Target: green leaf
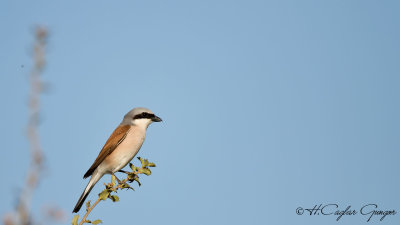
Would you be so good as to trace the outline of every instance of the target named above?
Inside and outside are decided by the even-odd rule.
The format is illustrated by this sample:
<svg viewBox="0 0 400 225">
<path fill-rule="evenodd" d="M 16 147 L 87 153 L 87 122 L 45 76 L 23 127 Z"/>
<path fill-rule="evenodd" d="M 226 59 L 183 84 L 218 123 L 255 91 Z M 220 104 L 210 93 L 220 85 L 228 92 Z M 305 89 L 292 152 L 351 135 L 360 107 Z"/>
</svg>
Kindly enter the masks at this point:
<svg viewBox="0 0 400 225">
<path fill-rule="evenodd" d="M 131 163 L 129 163 L 129 165 L 133 172 L 134 170 L 135 172 L 135 166 Z"/>
<path fill-rule="evenodd" d="M 111 183 L 113 187 L 115 186 L 115 182 L 116 178 L 115 175 L 112 175 L 111 178 Z"/>
<path fill-rule="evenodd" d="M 149 165 L 149 161 L 146 159 L 145 158 L 142 164 L 142 167 L 147 167 Z"/>
<path fill-rule="evenodd" d="M 89 199 L 86 203 L 86 211 L 88 211 L 91 205 L 90 201 Z"/>
<path fill-rule="evenodd" d="M 92 221 L 92 224 L 96 225 L 100 223 L 102 223 L 102 221 L 98 219 L 99 220 Z"/>
<path fill-rule="evenodd" d="M 77 214 L 73 217 L 72 221 L 72 225 L 78 225 L 79 214 Z"/>
<path fill-rule="evenodd" d="M 91 221 L 89 220 L 85 220 L 84 223 L 91 223 Z"/>
<path fill-rule="evenodd" d="M 148 167 L 156 167 L 156 164 L 151 162 L 148 164 Z"/>
<path fill-rule="evenodd" d="M 137 185 L 141 186 L 141 182 L 140 184 L 139 178 L 140 177 L 136 176 L 135 175 L 134 180 L 139 184 Z"/>
<path fill-rule="evenodd" d="M 133 173 L 129 173 L 127 176 L 127 181 L 132 182 L 136 179 L 134 178 L 138 176 L 137 175 Z"/>
<path fill-rule="evenodd" d="M 137 157 L 140 161 L 143 166 L 143 164 L 144 162 L 142 158 L 141 157 Z"/>
<path fill-rule="evenodd" d="M 110 193 L 109 192 L 106 188 L 105 190 L 104 190 L 99 194 L 99 198 L 102 200 L 106 200 Z"/>
<path fill-rule="evenodd" d="M 126 183 L 124 183 L 121 188 L 122 189 L 130 189 L 134 190 L 131 186 Z"/>
<path fill-rule="evenodd" d="M 127 178 L 129 181 L 133 181 L 134 180 L 135 174 L 131 173 L 130 172 L 127 176 Z"/>
<path fill-rule="evenodd" d="M 151 170 L 147 168 L 141 168 L 141 170 L 140 168 L 138 172 L 141 173 L 142 173 L 148 176 L 151 175 Z"/>
<path fill-rule="evenodd" d="M 116 195 L 110 195 L 109 198 L 114 202 L 118 202 L 119 201 L 119 197 Z"/>
</svg>

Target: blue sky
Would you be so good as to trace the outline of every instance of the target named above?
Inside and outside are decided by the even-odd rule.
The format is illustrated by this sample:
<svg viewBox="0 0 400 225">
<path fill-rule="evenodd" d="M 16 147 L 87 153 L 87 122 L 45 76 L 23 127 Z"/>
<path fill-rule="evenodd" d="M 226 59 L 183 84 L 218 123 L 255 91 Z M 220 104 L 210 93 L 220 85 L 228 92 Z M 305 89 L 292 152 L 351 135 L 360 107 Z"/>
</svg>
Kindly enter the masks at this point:
<svg viewBox="0 0 400 225">
<path fill-rule="evenodd" d="M 3 197 L 0 209 L 1 215 L 11 210 L 29 164 L 27 142 L 24 133 L 27 117 L 28 76 L 32 63 L 29 53 L 33 42 L 32 33 L 35 24 L 45 24 L 51 33 L 47 53 L 47 66 L 42 79 L 50 84 L 50 91 L 42 97 L 42 121 L 40 129 L 47 167 L 46 175 L 33 200 L 35 216 L 39 217 L 42 204 L 55 203 L 67 211 L 68 218 L 65 224 L 70 224 L 71 212 L 87 182 L 82 176 L 90 166 L 108 137 L 127 111 L 137 106 L 148 107 L 162 117 L 164 123 L 150 125 L 146 141 L 138 155 L 156 163 L 152 176 L 143 178 L 142 186 L 134 192 L 121 192 L 119 203 L 102 202 L 92 214 L 91 219 L 101 218 L 104 224 L 132 223 L 139 224 L 339 224 L 333 216 L 297 216 L 295 210 L 299 207 L 310 208 L 317 204 L 337 203 L 344 210 L 348 205 L 357 210 L 367 203 L 377 203 L 382 210 L 400 209 L 398 190 L 400 120 L 399 116 L 400 52 L 400 3 L 396 1 L 209 1 L 71 1 L 67 2 L 45 1 L 1 1 L 0 8 L 2 34 L 0 38 L 0 101 L 3 105 L 0 115 L 2 127 L 0 134 L 4 153 L 0 160 L 3 182 L 0 188 Z M 366 216 L 357 215 L 341 218 L 340 224 L 366 224 Z M 382 224 L 399 224 L 400 215 L 386 217 Z M 101 183 L 109 181 L 108 175 L 94 189 L 88 198 L 93 199 L 102 188 Z"/>
</svg>

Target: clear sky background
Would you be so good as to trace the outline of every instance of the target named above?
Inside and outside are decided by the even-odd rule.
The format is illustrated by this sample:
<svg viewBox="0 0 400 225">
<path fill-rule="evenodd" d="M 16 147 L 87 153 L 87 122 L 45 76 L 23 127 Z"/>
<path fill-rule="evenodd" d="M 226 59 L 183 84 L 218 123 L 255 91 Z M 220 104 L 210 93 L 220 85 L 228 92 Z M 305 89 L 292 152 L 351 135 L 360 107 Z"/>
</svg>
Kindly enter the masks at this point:
<svg viewBox="0 0 400 225">
<path fill-rule="evenodd" d="M 102 219 L 104 224 L 168 224 L 181 225 L 227 224 L 231 225 L 260 224 L 366 224 L 367 217 L 359 215 L 343 217 L 338 223 L 335 216 L 297 216 L 297 207 L 310 208 L 317 204 L 337 203 L 343 211 L 348 205 L 357 210 L 367 203 L 377 203 L 382 210 L 400 209 L 399 196 L 400 98 L 400 2 L 368 0 L 356 1 L 287 0 L 265 1 L 186 0 L 158 1 L 39 1 L 0 1 L 0 106 L 2 155 L 0 162 L 2 199 L 0 205 L 0 215 L 12 210 L 29 165 L 28 144 L 24 134 L 27 118 L 28 74 L 33 65 L 30 55 L 34 24 L 44 24 L 51 30 L 47 54 L 48 63 L 42 79 L 51 85 L 50 91 L 42 97 L 42 122 L 40 126 L 43 147 L 46 155 L 47 173 L 33 199 L 35 217 L 39 217 L 42 204 L 54 203 L 65 209 L 68 217 L 64 224 L 70 224 L 73 208 L 88 181 L 82 179 L 108 137 L 129 110 L 138 106 L 149 107 L 165 121 L 149 126 L 146 141 L 138 155 L 156 163 L 152 176 L 142 178 L 142 186 L 134 191 L 120 191 L 120 203 L 102 202 L 91 215 L 91 219 Z M 372 224 L 400 224 L 400 213 L 381 222 L 374 216 Z M 106 176 L 96 186 L 88 198 L 93 200 L 110 177 Z"/>
</svg>

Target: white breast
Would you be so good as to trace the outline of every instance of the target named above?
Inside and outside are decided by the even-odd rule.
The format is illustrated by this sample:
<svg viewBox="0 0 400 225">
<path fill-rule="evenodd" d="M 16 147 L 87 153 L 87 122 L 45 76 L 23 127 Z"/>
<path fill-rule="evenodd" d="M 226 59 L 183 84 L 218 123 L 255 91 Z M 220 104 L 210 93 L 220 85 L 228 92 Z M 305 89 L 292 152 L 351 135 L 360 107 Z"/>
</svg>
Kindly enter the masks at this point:
<svg viewBox="0 0 400 225">
<path fill-rule="evenodd" d="M 145 132 L 146 130 L 136 126 L 132 126 L 124 140 L 120 143 L 117 147 L 106 159 L 102 164 L 103 169 L 108 173 L 114 173 L 118 171 L 124 167 L 133 159 L 140 149 L 145 139 Z"/>
</svg>

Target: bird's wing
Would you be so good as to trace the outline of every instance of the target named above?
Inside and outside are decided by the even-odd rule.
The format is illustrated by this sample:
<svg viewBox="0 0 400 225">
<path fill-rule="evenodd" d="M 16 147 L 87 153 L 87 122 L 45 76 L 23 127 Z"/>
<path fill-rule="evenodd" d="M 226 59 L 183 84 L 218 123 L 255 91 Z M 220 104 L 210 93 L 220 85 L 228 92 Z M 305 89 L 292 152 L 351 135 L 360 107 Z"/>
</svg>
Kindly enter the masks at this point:
<svg viewBox="0 0 400 225">
<path fill-rule="evenodd" d="M 111 135 L 103 147 L 97 158 L 89 169 L 84 175 L 84 178 L 91 176 L 94 171 L 103 161 L 107 156 L 111 154 L 114 150 L 126 137 L 129 131 L 131 126 L 129 125 L 126 125 L 122 126 L 118 126 Z"/>
</svg>

